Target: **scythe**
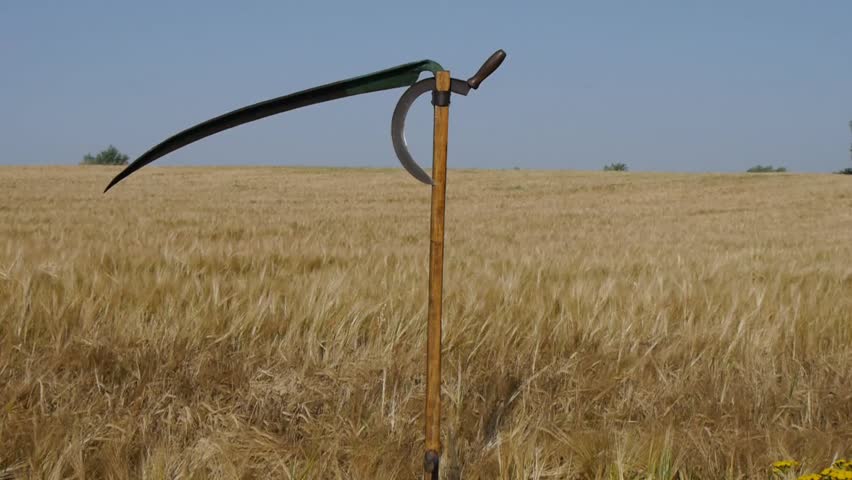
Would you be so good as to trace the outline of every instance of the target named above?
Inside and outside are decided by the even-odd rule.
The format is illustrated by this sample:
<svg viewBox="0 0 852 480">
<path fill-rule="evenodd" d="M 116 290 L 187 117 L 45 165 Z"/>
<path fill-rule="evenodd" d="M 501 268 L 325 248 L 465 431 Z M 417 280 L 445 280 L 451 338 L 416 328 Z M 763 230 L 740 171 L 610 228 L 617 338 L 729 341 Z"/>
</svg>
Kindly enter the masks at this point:
<svg viewBox="0 0 852 480">
<path fill-rule="evenodd" d="M 130 164 L 107 184 L 105 192 L 139 169 L 174 151 L 211 135 L 250 122 L 295 109 L 356 95 L 408 86 L 400 98 L 392 115 L 391 138 L 396 155 L 404 168 L 419 181 L 432 186 L 430 242 L 429 296 L 426 359 L 425 444 L 424 469 L 425 478 L 438 479 L 441 448 L 440 432 L 441 335 L 444 226 L 446 188 L 448 117 L 451 92 L 465 96 L 498 68 L 507 55 L 502 49 L 492 54 L 473 76 L 466 80 L 455 79 L 437 62 L 426 60 L 409 63 L 361 76 L 319 86 L 244 107 L 200 123 L 168 138 L 150 149 Z M 417 97 L 431 91 L 434 110 L 433 158 L 433 173 L 431 177 L 415 162 L 409 151 L 404 134 L 406 116 Z M 434 76 L 418 81 L 421 72 L 432 72 Z"/>
</svg>

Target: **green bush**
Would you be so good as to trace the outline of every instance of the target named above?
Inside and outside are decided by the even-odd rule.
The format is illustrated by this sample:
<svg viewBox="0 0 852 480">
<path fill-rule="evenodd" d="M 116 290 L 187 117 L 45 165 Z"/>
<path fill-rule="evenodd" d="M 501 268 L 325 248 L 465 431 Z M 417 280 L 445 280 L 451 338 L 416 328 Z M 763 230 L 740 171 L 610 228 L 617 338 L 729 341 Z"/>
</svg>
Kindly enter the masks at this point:
<svg viewBox="0 0 852 480">
<path fill-rule="evenodd" d="M 111 144 L 107 149 L 102 151 L 95 156 L 90 154 L 86 154 L 80 164 L 83 165 L 127 165 L 129 157 L 123 154 Z"/>
<path fill-rule="evenodd" d="M 784 167 L 780 167 L 776 168 L 771 165 L 767 165 L 765 166 L 761 165 L 757 165 L 752 167 L 747 170 L 748 173 L 782 173 L 788 170 Z"/>
<path fill-rule="evenodd" d="M 613 164 L 605 165 L 603 168 L 604 171 L 628 171 L 628 168 L 626 164 L 622 163 L 611 163 Z"/>
<path fill-rule="evenodd" d="M 835 172 L 837 174 L 852 175 L 852 168 L 845 168 L 845 169 Z"/>
</svg>

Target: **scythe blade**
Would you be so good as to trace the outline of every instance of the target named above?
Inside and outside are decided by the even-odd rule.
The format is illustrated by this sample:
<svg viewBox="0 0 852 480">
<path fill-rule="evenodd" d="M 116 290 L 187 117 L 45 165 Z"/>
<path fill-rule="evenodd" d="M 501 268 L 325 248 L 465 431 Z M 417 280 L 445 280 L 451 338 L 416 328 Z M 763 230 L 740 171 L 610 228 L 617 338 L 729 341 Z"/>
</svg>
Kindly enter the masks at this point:
<svg viewBox="0 0 852 480">
<path fill-rule="evenodd" d="M 323 85 L 261 102 L 235 110 L 198 124 L 172 136 L 152 148 L 131 163 L 111 181 L 104 191 L 105 192 L 136 171 L 156 160 L 176 150 L 209 136 L 234 127 L 270 116 L 311 105 L 356 95 L 413 85 L 423 71 L 437 72 L 443 68 L 437 63 L 430 60 L 422 60 L 361 76 Z"/>
</svg>

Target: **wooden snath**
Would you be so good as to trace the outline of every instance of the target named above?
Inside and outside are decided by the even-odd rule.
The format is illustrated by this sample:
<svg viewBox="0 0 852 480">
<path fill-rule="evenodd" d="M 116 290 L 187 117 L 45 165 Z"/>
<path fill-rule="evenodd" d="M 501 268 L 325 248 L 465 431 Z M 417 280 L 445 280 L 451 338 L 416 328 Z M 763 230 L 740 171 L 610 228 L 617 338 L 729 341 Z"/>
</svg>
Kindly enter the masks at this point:
<svg viewBox="0 0 852 480">
<path fill-rule="evenodd" d="M 425 479 L 438 479 L 438 464 L 441 452 L 440 430 L 441 418 L 441 357 L 443 269 L 445 217 L 449 106 L 434 105 L 433 163 L 430 232 L 429 290 L 426 357 L 427 370 L 425 412 L 425 457 L 424 461 Z M 436 76 L 436 92 L 450 92 L 450 73 L 446 71 L 437 71 Z"/>
</svg>

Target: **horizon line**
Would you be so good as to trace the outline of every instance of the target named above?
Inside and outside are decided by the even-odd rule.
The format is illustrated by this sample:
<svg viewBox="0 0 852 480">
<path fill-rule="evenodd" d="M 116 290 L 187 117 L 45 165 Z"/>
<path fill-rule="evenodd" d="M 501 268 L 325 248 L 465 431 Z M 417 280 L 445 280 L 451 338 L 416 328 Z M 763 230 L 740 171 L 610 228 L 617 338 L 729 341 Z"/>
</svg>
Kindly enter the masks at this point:
<svg viewBox="0 0 852 480">
<path fill-rule="evenodd" d="M 745 170 L 731 171 L 684 171 L 662 170 L 634 170 L 607 172 L 602 169 L 542 168 L 525 168 L 518 166 L 498 168 L 464 167 L 452 167 L 448 166 L 448 170 L 463 171 L 516 171 L 539 172 L 567 172 L 590 173 L 594 172 L 618 174 L 643 173 L 652 174 L 676 174 L 693 175 L 704 174 L 733 175 L 745 173 L 771 173 L 807 175 L 836 174 L 836 171 L 792 171 L 788 170 L 784 172 L 749 172 Z M 342 166 L 320 165 L 286 165 L 264 164 L 203 164 L 175 165 L 163 164 L 147 166 L 146 170 L 153 168 L 278 168 L 301 169 L 374 170 L 402 170 L 401 167 L 393 166 L 384 167 L 378 166 Z M 92 165 L 70 164 L 0 164 L 0 168 L 39 168 L 58 167 L 63 168 L 78 167 L 115 168 L 126 167 L 126 165 Z"/>
</svg>

